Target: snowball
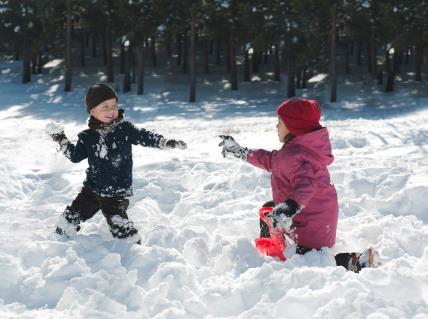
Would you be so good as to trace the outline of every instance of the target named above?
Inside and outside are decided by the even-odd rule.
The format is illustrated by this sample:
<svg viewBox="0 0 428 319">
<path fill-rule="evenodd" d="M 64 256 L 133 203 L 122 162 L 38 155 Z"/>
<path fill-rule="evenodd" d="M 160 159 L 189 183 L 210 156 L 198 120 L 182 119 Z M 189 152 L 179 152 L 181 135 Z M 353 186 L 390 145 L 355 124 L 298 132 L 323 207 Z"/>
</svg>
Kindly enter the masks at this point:
<svg viewBox="0 0 428 319">
<path fill-rule="evenodd" d="M 64 131 L 64 127 L 58 123 L 52 122 L 51 122 L 46 125 L 45 130 L 48 134 L 53 135 L 51 134 L 56 134 L 60 133 Z"/>
<path fill-rule="evenodd" d="M 236 141 L 231 137 L 228 137 L 224 139 L 224 146 L 229 148 L 232 147 L 236 146 L 238 145 Z"/>
</svg>

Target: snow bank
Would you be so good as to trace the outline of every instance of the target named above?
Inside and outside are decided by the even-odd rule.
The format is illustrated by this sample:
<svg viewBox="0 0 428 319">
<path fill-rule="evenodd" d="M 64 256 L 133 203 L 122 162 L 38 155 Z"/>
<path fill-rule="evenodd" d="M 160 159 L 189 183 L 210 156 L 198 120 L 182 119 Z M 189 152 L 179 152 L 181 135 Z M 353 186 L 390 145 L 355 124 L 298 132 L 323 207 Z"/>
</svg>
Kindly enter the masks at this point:
<svg viewBox="0 0 428 319">
<path fill-rule="evenodd" d="M 134 190 L 128 213 L 141 233 L 142 246 L 130 245 L 113 239 L 101 214 L 83 224 L 80 232 L 68 242 L 59 242 L 51 236 L 57 218 L 81 188 L 86 163 L 72 164 L 56 151 L 57 147 L 45 133 L 46 123 L 64 122 L 65 132 L 72 141 L 85 126 L 86 113 L 81 105 L 85 82 L 72 93 L 64 94 L 56 89 L 54 79 L 49 81 L 41 77 L 27 87 L 15 82 L 9 73 L 1 75 L 0 134 L 0 158 L 0 205 L 1 211 L 0 236 L 0 318 L 9 318 L 256 318 L 428 318 L 428 271 L 427 182 L 428 99 L 417 100 L 420 106 L 407 113 L 361 107 L 361 102 L 350 96 L 340 105 L 324 107 L 323 123 L 329 128 L 336 160 L 330 170 L 340 198 L 340 216 L 336 247 L 300 256 L 291 254 L 285 263 L 260 256 L 252 243 L 258 235 L 257 211 L 260 205 L 271 198 L 269 175 L 238 160 L 223 160 L 218 146 L 220 134 L 233 135 L 237 142 L 246 147 L 272 149 L 280 147 L 276 136 L 274 110 L 281 97 L 280 92 L 266 98 L 265 91 L 258 92 L 249 84 L 238 93 L 225 94 L 224 98 L 205 96 L 205 103 L 190 105 L 181 102 L 172 91 L 171 96 L 155 93 L 142 97 L 122 95 L 127 116 L 136 124 L 188 143 L 188 150 L 156 150 L 139 147 L 134 149 Z M 365 269 L 358 275 L 335 266 L 333 255 L 338 252 L 359 251 L 373 244 L 380 252 L 384 265 L 377 269 Z M 388 102 L 400 101 L 404 97 L 398 91 Z M 359 110 L 353 117 L 352 104 Z"/>
</svg>

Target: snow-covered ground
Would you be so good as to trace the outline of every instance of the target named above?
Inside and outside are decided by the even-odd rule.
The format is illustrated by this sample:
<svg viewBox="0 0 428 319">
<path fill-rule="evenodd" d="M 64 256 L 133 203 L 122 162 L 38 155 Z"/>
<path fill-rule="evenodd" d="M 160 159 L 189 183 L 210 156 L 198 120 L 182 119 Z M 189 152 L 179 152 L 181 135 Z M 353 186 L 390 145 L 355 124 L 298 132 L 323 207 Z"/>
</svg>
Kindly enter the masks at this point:
<svg viewBox="0 0 428 319">
<path fill-rule="evenodd" d="M 102 75 L 75 77 L 74 92 L 64 93 L 62 79 L 55 67 L 48 69 L 49 74 L 34 76 L 31 84 L 20 85 L 20 64 L 2 61 L 0 65 L 0 257 L 0 318 L 207 318 L 417 318 L 428 318 L 428 83 L 398 82 L 396 92 L 389 94 L 362 86 L 361 82 L 343 82 L 339 87 L 339 104 L 326 104 L 328 88 L 321 84 L 298 94 L 321 99 L 323 109 L 323 124 L 329 128 L 335 156 L 330 172 L 339 194 L 340 213 L 336 247 L 290 258 L 284 263 L 260 256 L 252 243 L 258 235 L 258 207 L 271 198 L 269 174 L 238 161 L 221 158 L 218 134 L 229 133 L 245 147 L 271 149 L 280 148 L 276 135 L 274 110 L 283 97 L 286 85 L 265 81 L 241 84 L 239 92 L 230 92 L 226 80 L 214 75 L 198 83 L 198 103 L 187 104 L 188 86 L 181 76 L 165 75 L 154 69 L 146 80 L 146 96 L 119 94 L 121 106 L 126 110 L 125 116 L 138 126 L 154 130 L 168 137 L 183 139 L 188 143 L 188 150 L 163 151 L 139 147 L 134 148 L 134 191 L 128 213 L 139 229 L 143 239 L 141 246 L 125 244 L 112 239 L 105 221 L 100 214 L 84 224 L 79 234 L 70 241 L 60 242 L 53 239 L 52 234 L 57 218 L 81 188 L 86 163 L 73 164 L 67 161 L 43 130 L 50 121 L 61 121 L 72 141 L 86 126 L 86 116 L 83 106 L 84 89 L 91 83 L 104 79 Z M 358 275 L 334 265 L 333 254 L 340 252 L 362 250 L 372 244 L 378 249 L 385 264 L 378 269 L 365 269 Z"/>
</svg>

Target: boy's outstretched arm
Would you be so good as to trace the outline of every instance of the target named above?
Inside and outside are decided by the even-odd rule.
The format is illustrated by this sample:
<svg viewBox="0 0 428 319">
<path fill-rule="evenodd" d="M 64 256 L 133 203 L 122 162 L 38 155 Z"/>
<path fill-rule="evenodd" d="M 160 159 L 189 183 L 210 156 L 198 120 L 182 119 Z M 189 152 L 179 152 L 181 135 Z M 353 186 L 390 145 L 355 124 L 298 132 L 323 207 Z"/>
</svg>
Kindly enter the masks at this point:
<svg viewBox="0 0 428 319">
<path fill-rule="evenodd" d="M 160 143 L 160 148 L 163 149 L 172 149 L 174 148 L 185 149 L 187 148 L 187 144 L 184 141 L 172 139 L 167 139 L 163 138 Z"/>
<path fill-rule="evenodd" d="M 60 147 L 60 149 L 68 159 L 74 163 L 77 163 L 88 157 L 87 156 L 87 153 L 80 135 L 76 145 L 72 144 L 68 139 L 64 132 L 63 128 L 52 124 L 48 124 L 46 128 L 47 133 L 52 139 L 54 141 L 58 143 Z"/>
<path fill-rule="evenodd" d="M 51 136 L 54 141 L 59 143 L 60 147 L 60 149 L 67 158 L 74 163 L 77 163 L 81 161 L 86 158 L 87 158 L 87 155 L 86 150 L 80 137 L 76 144 L 77 145 L 72 144 L 68 139 L 64 133 L 65 132 L 63 132 L 56 134 L 52 134 Z"/>
<path fill-rule="evenodd" d="M 153 147 L 163 149 L 174 149 L 172 148 L 187 149 L 187 144 L 180 140 L 171 139 L 167 139 L 163 136 L 145 129 L 144 128 L 140 129 L 136 127 L 131 123 L 129 123 L 129 131 L 130 135 L 131 143 L 135 145 L 140 145 L 148 147 Z"/>
</svg>

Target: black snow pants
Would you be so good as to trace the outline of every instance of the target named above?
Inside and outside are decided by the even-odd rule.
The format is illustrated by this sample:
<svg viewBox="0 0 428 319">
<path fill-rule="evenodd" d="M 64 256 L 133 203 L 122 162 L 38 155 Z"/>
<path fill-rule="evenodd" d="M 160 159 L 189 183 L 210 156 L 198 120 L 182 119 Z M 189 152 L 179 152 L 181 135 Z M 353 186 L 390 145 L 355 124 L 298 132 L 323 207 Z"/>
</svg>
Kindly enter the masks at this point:
<svg viewBox="0 0 428 319">
<path fill-rule="evenodd" d="M 78 215 L 78 224 L 91 218 L 100 210 L 106 219 L 113 237 L 120 238 L 126 238 L 137 234 L 137 230 L 133 227 L 133 223 L 129 221 L 128 216 L 126 212 L 130 201 L 125 197 L 104 197 L 97 194 L 92 191 L 88 187 L 84 186 L 81 191 L 73 201 L 71 205 L 66 208 L 64 215 L 67 220 L 67 215 Z M 77 225 L 77 230 L 79 230 L 81 226 Z M 117 222 L 118 219 L 122 222 Z"/>
</svg>

